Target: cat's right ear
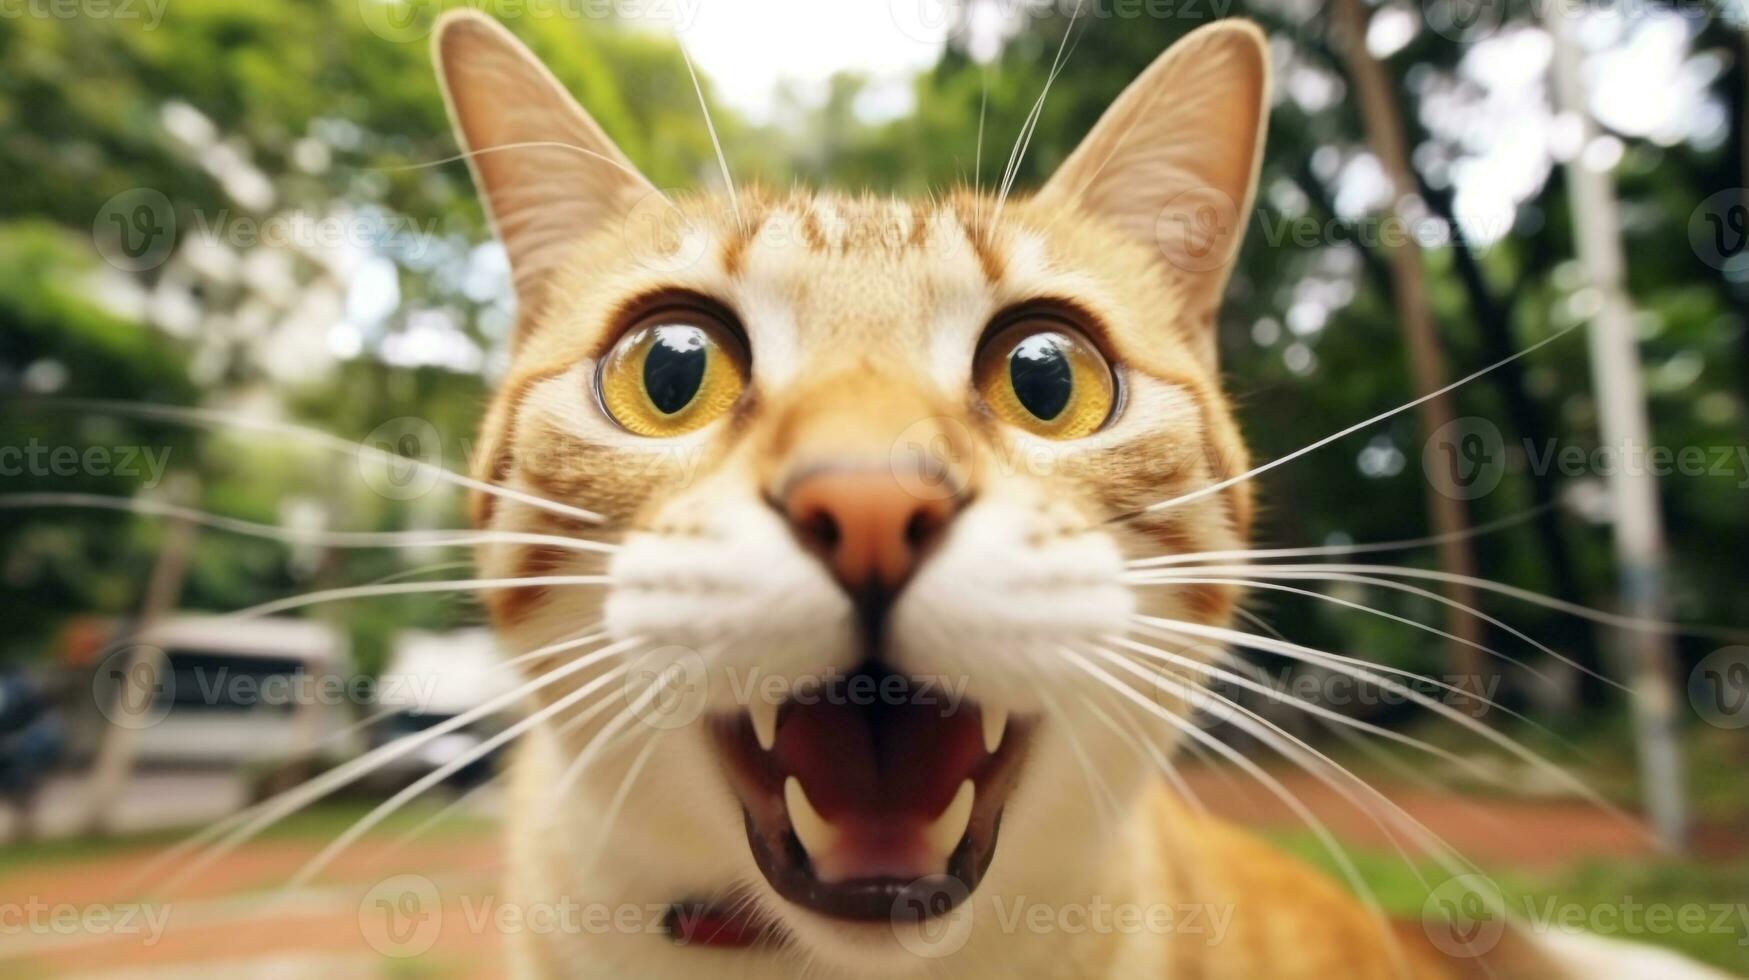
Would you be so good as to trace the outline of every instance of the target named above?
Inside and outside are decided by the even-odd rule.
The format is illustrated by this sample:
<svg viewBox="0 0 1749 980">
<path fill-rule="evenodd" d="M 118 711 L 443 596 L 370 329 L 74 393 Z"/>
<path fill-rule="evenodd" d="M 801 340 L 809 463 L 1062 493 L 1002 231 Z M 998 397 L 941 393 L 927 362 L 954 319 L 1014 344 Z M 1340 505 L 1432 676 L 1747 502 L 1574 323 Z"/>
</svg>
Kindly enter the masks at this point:
<svg viewBox="0 0 1749 980">
<path fill-rule="evenodd" d="M 1157 250 L 1186 297 L 1185 319 L 1200 325 L 1211 321 L 1237 253 L 1256 190 L 1269 102 L 1269 57 L 1266 39 L 1256 26 L 1241 20 L 1221 20 L 1192 31 L 1159 57 L 1118 98 L 1040 192 L 1041 201 L 1102 216 L 1120 230 Z M 1213 330 L 1199 330 L 1194 340 L 1213 356 Z"/>
<path fill-rule="evenodd" d="M 484 14 L 461 8 L 441 17 L 433 35 L 434 59 L 452 122 L 497 236 L 507 250 L 519 303 L 525 312 L 538 308 L 549 274 L 563 259 L 566 247 L 582 236 L 622 217 L 640 201 L 657 192 L 536 56 L 507 30 Z"/>
</svg>

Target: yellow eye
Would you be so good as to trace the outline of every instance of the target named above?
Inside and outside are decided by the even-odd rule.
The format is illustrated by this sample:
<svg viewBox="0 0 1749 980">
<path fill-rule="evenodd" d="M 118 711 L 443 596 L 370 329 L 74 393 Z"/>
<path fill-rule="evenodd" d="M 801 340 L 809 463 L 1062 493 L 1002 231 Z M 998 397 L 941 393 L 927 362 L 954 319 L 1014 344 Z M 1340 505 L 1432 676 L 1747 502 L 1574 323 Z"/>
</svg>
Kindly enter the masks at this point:
<svg viewBox="0 0 1749 980">
<path fill-rule="evenodd" d="M 984 401 L 1001 420 L 1051 439 L 1076 439 L 1097 431 L 1108 419 L 1115 403 L 1116 385 L 1111 368 L 1091 341 L 1063 321 L 1048 317 L 1026 317 L 998 331 L 983 344 L 974 361 L 974 383 Z"/>
<path fill-rule="evenodd" d="M 620 426 L 634 434 L 651 437 L 673 436 L 697 429 L 727 412 L 737 401 L 746 387 L 747 355 L 736 334 L 717 316 L 691 308 L 672 308 L 648 314 L 626 332 L 603 359 L 596 379 L 601 405 Z"/>
</svg>

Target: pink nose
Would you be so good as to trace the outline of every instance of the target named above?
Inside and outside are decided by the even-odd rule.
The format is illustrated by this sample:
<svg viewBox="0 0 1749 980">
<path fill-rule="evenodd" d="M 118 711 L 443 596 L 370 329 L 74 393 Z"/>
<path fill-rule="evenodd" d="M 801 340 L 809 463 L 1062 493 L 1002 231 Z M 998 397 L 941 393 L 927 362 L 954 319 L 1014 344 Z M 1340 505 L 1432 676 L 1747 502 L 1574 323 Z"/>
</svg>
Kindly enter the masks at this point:
<svg viewBox="0 0 1749 980">
<path fill-rule="evenodd" d="M 882 468 L 859 469 L 821 469 L 805 475 L 790 483 L 781 505 L 800 541 L 824 561 L 840 584 L 853 596 L 896 593 L 915 571 L 923 555 L 939 540 L 959 507 L 957 498 L 924 499 L 906 490 L 889 470 Z"/>
</svg>

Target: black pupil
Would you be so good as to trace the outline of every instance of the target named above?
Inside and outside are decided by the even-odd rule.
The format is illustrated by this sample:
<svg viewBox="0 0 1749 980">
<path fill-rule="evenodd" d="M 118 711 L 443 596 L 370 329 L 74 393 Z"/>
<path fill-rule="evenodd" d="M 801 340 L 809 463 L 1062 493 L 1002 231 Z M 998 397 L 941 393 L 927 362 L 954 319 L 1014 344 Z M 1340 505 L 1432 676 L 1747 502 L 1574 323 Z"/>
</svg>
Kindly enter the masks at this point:
<svg viewBox="0 0 1749 980">
<path fill-rule="evenodd" d="M 708 358 L 707 342 L 704 332 L 696 327 L 681 325 L 654 328 L 654 339 L 644 362 L 644 384 L 652 404 L 662 413 L 671 415 L 685 408 L 697 395 L 706 371 Z"/>
<path fill-rule="evenodd" d="M 1014 394 L 1023 407 L 1040 420 L 1051 421 L 1059 415 L 1069 402 L 1073 388 L 1072 368 L 1063 340 L 1051 334 L 1041 334 L 1027 338 L 1016 345 L 1009 357 L 1009 373 Z"/>
</svg>

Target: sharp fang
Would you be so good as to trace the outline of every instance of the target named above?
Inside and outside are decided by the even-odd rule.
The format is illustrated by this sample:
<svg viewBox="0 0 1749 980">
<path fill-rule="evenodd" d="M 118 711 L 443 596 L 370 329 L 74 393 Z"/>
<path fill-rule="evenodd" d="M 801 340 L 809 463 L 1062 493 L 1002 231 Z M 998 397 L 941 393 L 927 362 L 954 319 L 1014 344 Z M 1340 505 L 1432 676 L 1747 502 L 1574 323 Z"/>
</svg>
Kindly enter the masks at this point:
<svg viewBox="0 0 1749 980">
<path fill-rule="evenodd" d="M 984 745 L 988 753 L 995 754 L 1001 746 L 1008 720 L 1008 711 L 1002 708 L 980 707 L 981 714 Z"/>
<path fill-rule="evenodd" d="M 943 812 L 924 832 L 924 839 L 932 853 L 945 857 L 950 856 L 959 845 L 966 833 L 972 813 L 975 799 L 975 787 L 972 779 L 966 779 L 961 785 L 953 800 Z"/>
<path fill-rule="evenodd" d="M 806 852 L 818 868 L 821 858 L 830 856 L 837 844 L 838 832 L 832 825 L 819 815 L 807 798 L 798 779 L 791 775 L 785 782 L 785 799 L 792 829 Z"/>
<path fill-rule="evenodd" d="M 779 706 L 772 700 L 762 697 L 756 697 L 750 706 L 748 712 L 760 747 L 765 751 L 770 752 L 775 744 L 778 720 Z"/>
</svg>

